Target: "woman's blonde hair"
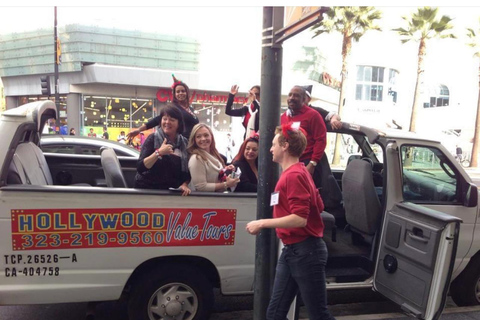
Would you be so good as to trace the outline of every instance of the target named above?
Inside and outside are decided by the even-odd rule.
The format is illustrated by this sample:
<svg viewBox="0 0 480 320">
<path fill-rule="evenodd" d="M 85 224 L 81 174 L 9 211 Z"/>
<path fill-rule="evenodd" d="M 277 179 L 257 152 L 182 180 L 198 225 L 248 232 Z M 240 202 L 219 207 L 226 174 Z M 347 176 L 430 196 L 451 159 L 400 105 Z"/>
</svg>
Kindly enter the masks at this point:
<svg viewBox="0 0 480 320">
<path fill-rule="evenodd" d="M 209 131 L 211 138 L 211 143 L 209 153 L 216 158 L 222 163 L 222 166 L 225 166 L 225 163 L 219 152 L 217 151 L 215 141 L 212 130 L 208 125 L 201 123 L 195 125 L 192 129 L 189 139 L 188 143 L 187 150 L 191 155 L 196 155 L 200 157 L 205 161 L 208 161 L 203 154 L 204 150 L 200 149 L 196 142 L 195 138 L 197 133 L 200 129 L 205 128 Z"/>
</svg>

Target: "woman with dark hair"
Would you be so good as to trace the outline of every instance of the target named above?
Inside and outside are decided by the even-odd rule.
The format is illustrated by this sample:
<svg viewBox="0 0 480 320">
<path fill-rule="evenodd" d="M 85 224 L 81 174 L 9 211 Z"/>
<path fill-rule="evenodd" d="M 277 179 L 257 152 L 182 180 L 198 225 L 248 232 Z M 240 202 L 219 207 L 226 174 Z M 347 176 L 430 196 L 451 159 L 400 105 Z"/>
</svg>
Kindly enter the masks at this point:
<svg viewBox="0 0 480 320">
<path fill-rule="evenodd" d="M 216 148 L 213 134 L 209 126 L 202 124 L 198 124 L 193 127 L 187 149 L 190 154 L 190 158 L 188 164 L 191 176 L 191 183 L 197 191 L 223 192 L 228 190 L 229 188 L 236 187 L 239 181 L 239 178 L 232 178 L 228 173 L 235 169 L 233 165 L 225 166 L 225 161 Z"/>
<path fill-rule="evenodd" d="M 259 138 L 259 134 L 254 134 L 245 140 L 242 144 L 238 153 L 232 162 L 236 168 L 240 168 L 241 172 L 239 185 L 235 188 L 235 192 L 257 192 L 258 176 L 258 158 Z"/>
<path fill-rule="evenodd" d="M 188 187 L 190 180 L 190 175 L 188 169 L 187 139 L 180 134 L 184 131 L 184 125 L 182 113 L 177 107 L 169 104 L 160 111 L 160 124 L 155 133 L 148 136 L 143 144 L 137 166 L 137 173 L 135 179 L 135 188 L 160 189 L 179 188 L 184 196 L 188 195 L 191 191 Z"/>
<path fill-rule="evenodd" d="M 198 117 L 195 115 L 193 107 L 190 105 L 189 88 L 185 83 L 179 80 L 172 74 L 174 82 L 172 86 L 172 102 L 181 112 L 183 116 L 184 122 L 184 131 L 180 133 L 188 140 L 193 126 L 199 123 Z M 160 116 L 157 116 L 148 121 L 148 122 L 137 129 L 133 130 L 128 133 L 127 137 L 130 141 L 132 139 L 141 132 L 145 130 L 150 129 L 160 124 Z"/>
<path fill-rule="evenodd" d="M 249 92 L 248 100 L 242 108 L 236 109 L 232 109 L 233 102 L 235 96 L 238 92 L 239 87 L 237 85 L 233 85 L 231 88 L 228 100 L 226 106 L 225 113 L 230 116 L 239 117 L 244 117 L 243 122 L 243 126 L 245 127 L 246 131 L 244 135 L 244 139 L 248 137 L 254 133 L 259 131 L 259 120 L 260 98 L 260 86 L 256 85 L 251 88 Z"/>
</svg>

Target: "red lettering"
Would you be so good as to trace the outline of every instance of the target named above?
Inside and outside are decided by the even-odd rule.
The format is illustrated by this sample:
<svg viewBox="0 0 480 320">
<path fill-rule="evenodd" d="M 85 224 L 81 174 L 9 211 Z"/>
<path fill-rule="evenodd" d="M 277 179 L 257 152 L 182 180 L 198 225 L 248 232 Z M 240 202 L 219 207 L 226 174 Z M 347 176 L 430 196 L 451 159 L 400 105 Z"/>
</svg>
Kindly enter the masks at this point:
<svg viewBox="0 0 480 320">
<path fill-rule="evenodd" d="M 190 99 L 190 104 L 192 104 L 192 102 L 193 102 L 196 95 L 196 91 L 194 90 L 192 95 Z"/>
<path fill-rule="evenodd" d="M 157 99 L 161 102 L 165 102 L 169 100 L 169 99 L 172 100 L 172 94 L 170 91 L 170 90 L 163 89 L 159 89 L 156 94 Z"/>
<path fill-rule="evenodd" d="M 235 103 L 242 104 L 244 103 L 245 99 L 244 97 L 235 97 L 234 100 Z"/>
</svg>

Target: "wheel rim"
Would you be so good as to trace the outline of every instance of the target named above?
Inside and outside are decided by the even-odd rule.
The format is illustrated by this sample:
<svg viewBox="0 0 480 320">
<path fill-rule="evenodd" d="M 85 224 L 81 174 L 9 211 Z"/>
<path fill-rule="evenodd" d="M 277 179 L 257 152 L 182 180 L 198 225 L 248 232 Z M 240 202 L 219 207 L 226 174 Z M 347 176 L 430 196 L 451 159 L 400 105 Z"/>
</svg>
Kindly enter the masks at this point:
<svg viewBox="0 0 480 320">
<path fill-rule="evenodd" d="M 154 292 L 149 301 L 148 306 L 148 314 L 150 320 L 192 320 L 196 314 L 198 307 L 198 298 L 194 290 L 190 287 L 182 283 L 168 283 Z"/>
</svg>

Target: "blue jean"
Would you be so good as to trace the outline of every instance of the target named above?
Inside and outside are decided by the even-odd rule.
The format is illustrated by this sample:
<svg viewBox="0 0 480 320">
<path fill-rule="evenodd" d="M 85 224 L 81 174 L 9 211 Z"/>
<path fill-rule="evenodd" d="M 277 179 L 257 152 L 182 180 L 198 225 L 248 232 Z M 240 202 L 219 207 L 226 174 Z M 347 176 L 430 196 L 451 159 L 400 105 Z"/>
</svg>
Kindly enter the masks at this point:
<svg viewBox="0 0 480 320">
<path fill-rule="evenodd" d="M 334 318 L 329 312 L 327 308 L 325 269 L 328 253 L 326 245 L 322 238 L 310 237 L 303 241 L 290 245 L 286 245 L 283 249 L 277 265 L 272 295 L 269 304 L 267 311 L 267 320 L 285 320 L 291 304 L 299 291 L 303 301 L 307 309 L 310 320 L 329 320 Z"/>
</svg>

